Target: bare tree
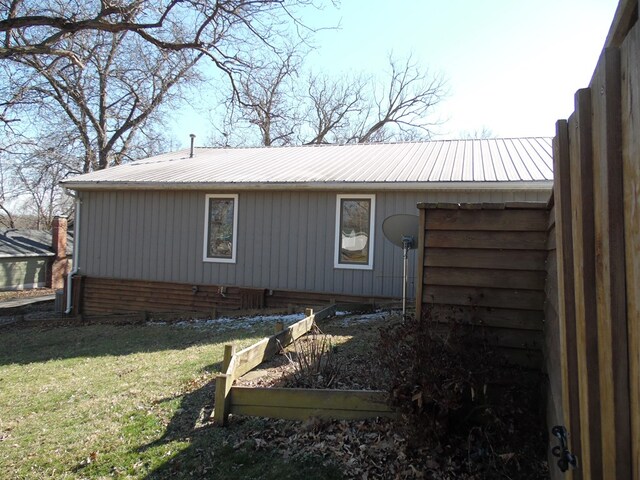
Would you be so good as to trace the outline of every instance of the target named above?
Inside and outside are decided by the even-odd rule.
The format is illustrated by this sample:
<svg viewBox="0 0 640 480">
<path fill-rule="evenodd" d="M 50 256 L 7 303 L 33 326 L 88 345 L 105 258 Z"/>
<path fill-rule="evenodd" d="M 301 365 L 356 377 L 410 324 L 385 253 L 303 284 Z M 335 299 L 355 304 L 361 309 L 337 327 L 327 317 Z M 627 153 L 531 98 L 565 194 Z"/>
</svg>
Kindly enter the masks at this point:
<svg viewBox="0 0 640 480">
<path fill-rule="evenodd" d="M 366 101 L 362 93 L 366 84 L 362 77 L 350 78 L 345 76 L 337 79 L 332 79 L 326 75 L 315 75 L 311 74 L 308 78 L 307 85 L 307 92 L 309 104 L 306 117 L 308 126 L 313 136 L 310 140 L 305 141 L 306 144 L 312 144 L 335 143 L 343 140 L 348 137 L 353 117 L 357 118 L 361 114 L 366 105 Z"/>
<path fill-rule="evenodd" d="M 376 82 L 374 88 L 373 101 L 369 109 L 363 117 L 359 127 L 349 140 L 352 142 L 365 143 L 376 140 L 404 139 L 408 137 L 414 139 L 419 137 L 429 139 L 432 132 L 432 128 L 440 123 L 431 119 L 432 110 L 442 99 L 446 92 L 446 83 L 441 75 L 430 75 L 428 71 L 422 71 L 410 56 L 402 62 L 395 59 L 390 54 L 389 59 L 390 72 L 389 76 L 384 82 Z"/>
<path fill-rule="evenodd" d="M 261 50 L 280 55 L 282 34 L 294 24 L 303 38 L 308 31 L 296 18 L 297 8 L 314 5 L 314 0 L 0 0 L 0 127 L 0 152 L 13 152 L 3 170 L 7 182 L 22 188 L 15 195 L 27 196 L 45 223 L 48 215 L 46 204 L 56 204 L 54 190 L 44 192 L 35 187 L 72 172 L 85 172 L 118 164 L 132 158 L 158 153 L 166 145 L 163 125 L 163 115 L 175 100 L 181 98 L 184 87 L 202 80 L 196 68 L 201 59 L 209 58 L 227 79 L 236 100 L 241 97 L 235 78 L 250 71 L 251 59 Z M 9 204 L 3 201 L 0 208 L 9 213 Z M 46 142 L 50 137 L 60 140 L 54 144 Z"/>
<path fill-rule="evenodd" d="M 300 64 L 300 58 L 294 49 L 290 49 L 279 62 L 255 62 L 252 67 L 246 74 L 239 77 L 239 104 L 242 108 L 236 110 L 241 113 L 240 119 L 257 127 L 260 133 L 260 144 L 264 146 L 285 145 L 290 144 L 296 129 L 297 120 L 291 96 L 293 89 L 292 83 L 297 75 Z"/>
<path fill-rule="evenodd" d="M 234 53 L 227 53 L 226 46 L 250 43 L 252 37 L 259 38 L 261 42 L 274 36 L 274 25 L 292 20 L 299 24 L 292 12 L 299 6 L 314 5 L 314 0 L 85 0 L 81 2 L 69 0 L 1 0 L 0 5 L 0 33 L 4 33 L 0 48 L 0 58 L 11 58 L 37 56 L 64 56 L 81 65 L 83 60 L 64 41 L 82 32 L 104 32 L 113 34 L 130 32 L 146 42 L 164 50 L 196 50 L 209 56 L 224 70 L 243 60 Z"/>
<path fill-rule="evenodd" d="M 479 129 L 475 129 L 471 131 L 467 131 L 463 132 L 462 137 L 465 139 L 485 139 L 494 138 L 496 136 L 492 130 L 486 126 L 483 126 Z"/>
<path fill-rule="evenodd" d="M 35 56 L 13 60 L 15 70 L 33 78 L 28 91 L 33 99 L 28 108 L 38 114 L 37 118 L 55 122 L 57 128 L 68 132 L 72 129 L 84 152 L 84 157 L 81 171 L 86 172 L 119 164 L 130 155 L 136 137 L 157 114 L 161 105 L 179 95 L 179 84 L 193 79 L 195 74 L 192 68 L 202 55 L 182 52 L 167 54 L 156 49 L 151 49 L 139 39 L 125 33 L 113 34 L 85 32 L 66 41 L 74 44 L 67 47 L 83 60 L 83 67 L 65 58 L 54 58 Z"/>
<path fill-rule="evenodd" d="M 388 78 L 355 76 L 332 78 L 325 75 L 308 75 L 302 83 L 298 77 L 292 82 L 301 67 L 291 68 L 291 57 L 287 56 L 279 63 L 270 63 L 263 70 L 259 65 L 252 70 L 252 74 L 242 78 L 240 101 L 229 104 L 225 118 L 229 129 L 238 128 L 239 120 L 259 128 L 262 145 L 285 144 L 293 143 L 294 138 L 305 144 L 340 143 L 362 143 L 384 141 L 424 140 L 430 138 L 433 128 L 441 122 L 433 119 L 433 110 L 446 93 L 445 80 L 440 76 L 433 76 L 413 63 L 410 57 L 403 61 L 389 57 L 390 70 Z M 277 125 L 278 136 L 273 135 L 273 125 Z M 301 108 L 304 113 L 301 118 L 298 112 Z"/>
<path fill-rule="evenodd" d="M 54 216 L 58 213 L 68 215 L 74 206 L 70 198 L 64 194 L 58 186 L 59 182 L 64 179 L 68 172 L 64 162 L 58 156 L 62 154 L 60 148 L 41 146 L 36 148 L 27 156 L 25 161 L 15 165 L 14 177 L 17 181 L 19 190 L 22 195 L 22 201 L 20 205 L 21 215 L 33 218 L 34 222 L 32 228 L 50 230 Z"/>
</svg>

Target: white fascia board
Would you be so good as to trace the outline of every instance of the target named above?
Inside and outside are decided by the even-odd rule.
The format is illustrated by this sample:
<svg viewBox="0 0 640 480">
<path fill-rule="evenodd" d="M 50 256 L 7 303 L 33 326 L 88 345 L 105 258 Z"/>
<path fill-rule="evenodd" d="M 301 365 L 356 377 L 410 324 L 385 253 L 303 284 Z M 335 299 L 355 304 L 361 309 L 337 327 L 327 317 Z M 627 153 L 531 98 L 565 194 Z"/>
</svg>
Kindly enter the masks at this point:
<svg viewBox="0 0 640 480">
<path fill-rule="evenodd" d="M 285 182 L 271 183 L 232 183 L 198 182 L 189 183 L 179 182 L 79 182 L 70 181 L 63 183 L 64 187 L 72 190 L 83 191 L 112 190 L 189 190 L 214 191 L 266 190 L 325 191 L 390 191 L 455 191 L 459 192 L 472 191 L 519 191 L 524 190 L 545 192 L 553 189 L 553 181 L 478 182 L 327 182 L 289 183 Z"/>
</svg>

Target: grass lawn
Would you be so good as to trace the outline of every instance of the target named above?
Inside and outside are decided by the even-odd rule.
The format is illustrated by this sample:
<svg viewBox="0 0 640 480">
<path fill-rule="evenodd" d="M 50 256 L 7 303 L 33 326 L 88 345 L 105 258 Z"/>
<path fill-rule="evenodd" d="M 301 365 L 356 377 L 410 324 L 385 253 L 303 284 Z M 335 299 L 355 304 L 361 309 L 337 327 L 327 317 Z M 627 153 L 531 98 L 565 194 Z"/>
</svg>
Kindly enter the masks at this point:
<svg viewBox="0 0 640 480">
<path fill-rule="evenodd" d="M 237 419 L 229 429 L 218 428 L 208 421 L 214 397 L 214 377 L 219 372 L 225 343 L 234 343 L 241 349 L 272 333 L 272 323 L 245 329 L 221 332 L 211 328 L 196 328 L 165 325 L 121 326 L 100 325 L 69 327 L 7 329 L 0 331 L 0 470 L 2 478 L 119 478 L 314 479 L 342 478 L 335 467 L 324 466 L 318 457 L 288 462 L 282 452 L 265 449 L 258 451 L 247 446 L 247 432 L 255 430 L 263 420 Z"/>
</svg>

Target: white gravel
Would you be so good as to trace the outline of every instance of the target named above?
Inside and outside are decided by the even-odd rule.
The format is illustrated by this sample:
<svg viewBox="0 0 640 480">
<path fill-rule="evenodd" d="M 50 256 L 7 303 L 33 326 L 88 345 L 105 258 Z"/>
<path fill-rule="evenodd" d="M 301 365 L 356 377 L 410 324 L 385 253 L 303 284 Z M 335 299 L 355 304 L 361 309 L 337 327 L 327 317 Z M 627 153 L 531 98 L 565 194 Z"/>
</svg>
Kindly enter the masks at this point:
<svg viewBox="0 0 640 480">
<path fill-rule="evenodd" d="M 297 322 L 306 317 L 303 313 L 298 314 L 282 315 L 261 315 L 246 317 L 221 317 L 213 319 L 202 319 L 183 321 L 173 324 L 179 328 L 214 329 L 217 331 L 224 331 L 244 329 L 247 330 L 253 330 L 258 326 L 262 326 L 265 324 L 275 324 L 276 321 L 282 321 L 285 327 Z M 148 325 L 165 325 L 167 322 L 149 322 Z"/>
</svg>

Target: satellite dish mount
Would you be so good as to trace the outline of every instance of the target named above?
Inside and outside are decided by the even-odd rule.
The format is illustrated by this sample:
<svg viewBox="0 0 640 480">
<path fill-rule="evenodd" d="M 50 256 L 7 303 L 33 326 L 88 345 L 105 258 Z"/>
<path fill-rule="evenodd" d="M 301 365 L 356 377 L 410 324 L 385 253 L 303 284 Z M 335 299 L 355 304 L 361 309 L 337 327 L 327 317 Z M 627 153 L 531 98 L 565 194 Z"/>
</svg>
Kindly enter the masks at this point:
<svg viewBox="0 0 640 480">
<path fill-rule="evenodd" d="M 418 237 L 419 219 L 416 215 L 398 214 L 386 218 L 382 226 L 385 237 L 394 244 L 403 249 L 403 282 L 402 305 L 402 310 L 403 318 L 406 314 L 406 307 L 408 276 L 408 256 L 409 250 L 417 248 L 416 240 Z"/>
</svg>

